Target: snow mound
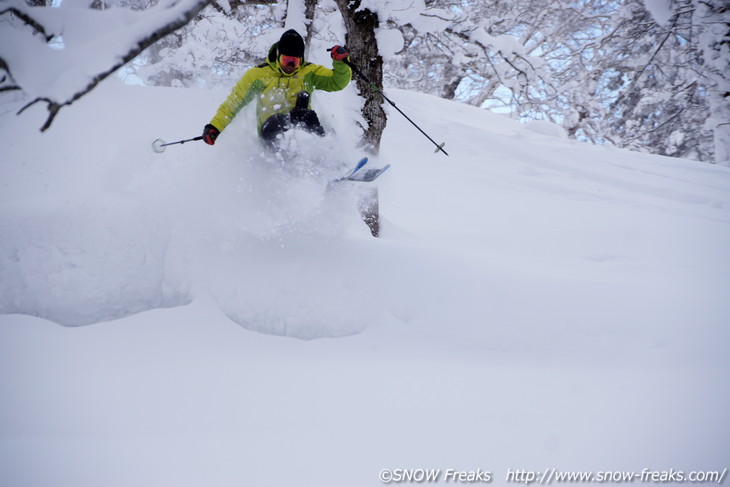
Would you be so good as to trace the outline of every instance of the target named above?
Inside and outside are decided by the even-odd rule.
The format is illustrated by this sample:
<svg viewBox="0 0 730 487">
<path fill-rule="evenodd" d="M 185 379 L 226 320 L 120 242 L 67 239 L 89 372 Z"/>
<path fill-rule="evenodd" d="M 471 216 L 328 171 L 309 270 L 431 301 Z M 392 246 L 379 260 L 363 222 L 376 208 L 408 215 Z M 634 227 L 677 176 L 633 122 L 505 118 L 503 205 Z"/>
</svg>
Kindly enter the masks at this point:
<svg viewBox="0 0 730 487">
<path fill-rule="evenodd" d="M 342 241 L 299 240 L 272 246 L 265 242 L 249 242 L 248 251 L 237 256 L 229 255 L 219 261 L 220 267 L 212 267 L 216 279 L 208 283 L 208 288 L 228 317 L 245 328 L 259 332 L 308 339 L 354 335 L 365 329 L 374 319 L 378 304 L 372 300 L 373 289 L 367 289 L 373 277 L 359 259 L 358 246 Z"/>
<path fill-rule="evenodd" d="M 98 202 L 90 201 L 82 205 L 68 205 L 55 211 L 41 212 L 5 207 L 1 220 L 3 237 L 0 241 L 0 313 L 19 313 L 45 318 L 67 326 L 77 326 L 121 318 L 138 312 L 190 303 L 189 296 L 182 282 L 170 282 L 166 270 L 170 229 L 164 220 L 148 214 L 129 201 L 110 207 L 108 203 L 98 208 Z"/>
</svg>

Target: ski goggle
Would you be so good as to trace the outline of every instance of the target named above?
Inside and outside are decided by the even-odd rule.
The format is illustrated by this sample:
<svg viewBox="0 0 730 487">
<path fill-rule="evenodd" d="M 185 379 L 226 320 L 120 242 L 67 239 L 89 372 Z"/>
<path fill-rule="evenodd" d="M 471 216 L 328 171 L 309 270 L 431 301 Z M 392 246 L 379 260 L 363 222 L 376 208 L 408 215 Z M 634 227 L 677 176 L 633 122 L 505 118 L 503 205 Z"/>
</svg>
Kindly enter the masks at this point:
<svg viewBox="0 0 730 487">
<path fill-rule="evenodd" d="M 301 60 L 301 58 L 293 56 L 281 55 L 279 59 L 280 65 L 289 69 L 295 69 L 299 67 Z"/>
</svg>

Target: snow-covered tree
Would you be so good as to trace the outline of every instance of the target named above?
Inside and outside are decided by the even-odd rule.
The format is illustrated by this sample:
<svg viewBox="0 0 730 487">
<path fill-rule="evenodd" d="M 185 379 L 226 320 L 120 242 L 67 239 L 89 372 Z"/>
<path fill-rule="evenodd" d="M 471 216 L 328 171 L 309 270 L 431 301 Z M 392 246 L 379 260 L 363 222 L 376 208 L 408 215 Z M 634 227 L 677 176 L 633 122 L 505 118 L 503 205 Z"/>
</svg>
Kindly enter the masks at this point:
<svg viewBox="0 0 730 487">
<path fill-rule="evenodd" d="M 59 108 L 71 103 L 121 66 L 147 84 L 186 87 L 232 85 L 244 69 L 260 61 L 281 28 L 295 28 L 304 34 L 307 44 L 341 41 L 343 25 L 353 64 L 380 89 L 383 85 L 421 91 L 494 110 L 506 111 L 522 120 L 545 119 L 562 125 L 572 138 L 667 155 L 721 162 L 730 159 L 730 9 L 723 0 L 458 0 L 415 0 L 406 4 L 381 0 L 221 0 L 206 7 L 208 0 L 165 0 L 151 6 L 139 0 L 92 0 L 90 8 L 79 8 L 66 1 L 58 8 L 46 8 L 47 0 L 3 0 L 0 6 L 0 91 L 22 90 L 36 102 L 45 102 L 49 109 L 48 127 Z M 363 143 L 376 152 L 386 121 L 380 95 L 356 75 L 355 79 L 363 99 Z"/>
<path fill-rule="evenodd" d="M 214 87 L 218 85 L 228 87 L 238 79 L 244 69 L 262 61 L 271 43 L 271 37 L 265 35 L 283 27 L 286 14 L 286 5 L 268 1 L 226 3 L 212 3 L 197 16 L 194 21 L 164 38 L 144 52 L 131 67 L 131 71 L 147 85 L 182 87 Z M 220 4 L 226 5 L 225 10 Z"/>
<path fill-rule="evenodd" d="M 506 110 L 522 120 L 545 119 L 561 124 L 575 138 L 675 156 L 712 160 L 715 150 L 722 161 L 724 149 L 717 149 L 717 141 L 724 138 L 723 107 L 727 107 L 727 59 L 727 8 L 712 2 L 691 0 L 673 1 L 664 22 L 654 20 L 641 0 L 584 0 L 535 2 L 530 0 L 429 0 L 421 11 L 407 23 L 388 22 L 388 27 L 399 31 L 404 42 L 402 50 L 386 58 L 385 77 L 387 84 L 423 91 L 491 109 Z M 713 112 L 714 128 L 710 130 L 707 124 L 711 104 Z M 713 151 L 712 130 L 716 136 Z"/>
<path fill-rule="evenodd" d="M 713 131 L 715 159 L 718 163 L 730 166 L 730 4 L 723 0 L 693 0 L 691 4 L 694 8 L 693 23 L 699 27 L 699 32 L 694 38 L 697 42 L 703 68 L 702 72 L 707 80 L 707 93 L 710 109 L 710 116 L 706 121 L 705 127 Z"/>
</svg>

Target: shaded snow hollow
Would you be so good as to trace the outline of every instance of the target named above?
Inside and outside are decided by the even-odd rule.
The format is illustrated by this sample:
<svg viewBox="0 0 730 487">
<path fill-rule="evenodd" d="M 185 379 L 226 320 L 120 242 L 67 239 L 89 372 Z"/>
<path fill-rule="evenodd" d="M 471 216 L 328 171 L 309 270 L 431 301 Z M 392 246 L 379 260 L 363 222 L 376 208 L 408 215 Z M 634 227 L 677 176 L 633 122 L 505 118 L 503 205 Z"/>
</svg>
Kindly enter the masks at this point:
<svg viewBox="0 0 730 487">
<path fill-rule="evenodd" d="M 446 140 L 450 158 L 439 153 L 397 113 L 392 113 L 376 165 L 393 164 L 378 184 L 383 225 L 382 239 L 371 238 L 355 207 L 368 187 L 352 184 L 328 189 L 326 181 L 358 161 L 355 87 L 314 99 L 325 125 L 333 132 L 324 142 L 301 134 L 290 142 L 303 155 L 297 165 L 265 155 L 254 137 L 251 111 L 243 111 L 212 148 L 196 142 L 154 153 L 149 146 L 157 136 L 172 141 L 197 135 L 227 93 L 123 86 L 110 81 L 62 112 L 46 135 L 36 131 L 46 116 L 41 106 L 16 117 L 12 103 L 0 116 L 0 482 L 13 487 L 208 485 L 376 486 L 382 468 L 451 468 L 492 470 L 496 485 L 503 485 L 507 469 L 724 469 L 729 449 L 728 332 L 730 272 L 730 170 L 710 165 L 574 143 L 547 123 L 524 125 L 484 111 L 421 94 L 392 90 L 388 95 L 435 139 Z"/>
</svg>

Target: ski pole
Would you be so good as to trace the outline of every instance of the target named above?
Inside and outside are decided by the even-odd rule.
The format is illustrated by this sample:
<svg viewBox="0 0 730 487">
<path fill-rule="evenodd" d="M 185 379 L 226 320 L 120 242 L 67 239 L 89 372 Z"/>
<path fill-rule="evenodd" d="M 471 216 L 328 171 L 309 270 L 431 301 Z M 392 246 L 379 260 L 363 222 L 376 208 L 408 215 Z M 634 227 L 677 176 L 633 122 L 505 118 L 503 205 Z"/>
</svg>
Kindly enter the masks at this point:
<svg viewBox="0 0 730 487">
<path fill-rule="evenodd" d="M 164 152 L 166 146 L 178 144 L 183 144 L 187 142 L 201 140 L 203 139 L 203 135 L 192 138 L 178 141 L 169 143 L 165 143 L 164 139 L 157 139 L 152 143 L 152 147 L 155 152 L 160 153 Z"/>
<path fill-rule="evenodd" d="M 430 141 L 436 146 L 435 153 L 442 152 L 448 156 L 448 153 L 442 148 L 445 146 L 445 142 L 439 144 L 436 142 L 410 118 L 372 82 L 359 70 L 346 59 L 343 61 L 360 77 L 376 92 L 380 94 L 383 98 L 386 101 L 402 115 L 426 137 Z M 331 52 L 331 49 L 327 50 Z"/>
</svg>

